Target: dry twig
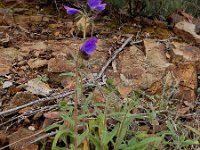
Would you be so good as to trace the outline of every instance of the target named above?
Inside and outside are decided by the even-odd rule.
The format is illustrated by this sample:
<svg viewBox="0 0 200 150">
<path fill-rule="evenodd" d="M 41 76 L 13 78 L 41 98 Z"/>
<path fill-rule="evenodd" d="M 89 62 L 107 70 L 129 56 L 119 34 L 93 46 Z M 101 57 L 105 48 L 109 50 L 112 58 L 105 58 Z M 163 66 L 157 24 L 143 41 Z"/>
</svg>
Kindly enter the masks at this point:
<svg viewBox="0 0 200 150">
<path fill-rule="evenodd" d="M 54 95 L 49 97 L 42 98 L 35 101 L 33 101 L 29 103 L 16 107 L 11 109 L 0 112 L 0 116 L 5 117 L 12 114 L 21 109 L 27 107 L 31 106 L 38 103 L 49 101 L 63 98 L 70 95 L 74 93 L 74 91 L 69 91 L 71 92 L 66 91 L 65 92 L 57 94 L 58 95 Z"/>
<path fill-rule="evenodd" d="M 102 68 L 99 74 L 98 75 L 97 79 L 100 79 L 103 75 L 105 71 L 110 64 L 117 56 L 125 47 L 128 43 L 132 40 L 133 36 L 130 36 L 123 44 L 120 48 L 116 50 L 113 54 L 108 60 L 104 66 Z M 141 43 L 143 40 L 138 40 L 140 41 L 136 41 L 131 44 L 134 44 Z"/>
</svg>

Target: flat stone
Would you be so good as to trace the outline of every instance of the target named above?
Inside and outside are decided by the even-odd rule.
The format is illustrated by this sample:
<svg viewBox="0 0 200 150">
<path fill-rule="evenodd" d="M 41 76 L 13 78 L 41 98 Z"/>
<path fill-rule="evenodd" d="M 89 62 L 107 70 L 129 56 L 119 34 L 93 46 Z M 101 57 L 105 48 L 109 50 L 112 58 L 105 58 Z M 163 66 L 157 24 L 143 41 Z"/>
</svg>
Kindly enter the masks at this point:
<svg viewBox="0 0 200 150">
<path fill-rule="evenodd" d="M 121 52 L 117 61 L 117 64 L 118 78 L 116 72 L 114 76 L 113 76 L 109 78 L 113 78 L 118 90 L 122 97 L 126 97 L 128 94 L 134 90 L 143 90 L 149 93 L 150 94 L 158 94 L 162 92 L 164 79 L 168 70 L 173 64 L 168 62 L 168 61 L 162 47 L 162 44 L 151 39 L 145 39 L 144 42 L 144 50 L 142 50 L 133 45 L 133 46 L 129 47 L 131 48 L 125 49 L 122 53 Z M 170 83 L 169 81 L 169 86 L 171 86 L 171 82 Z M 173 78 L 170 78 L 170 82 L 172 79 Z"/>
<path fill-rule="evenodd" d="M 1 53 L 0 58 L 0 63 L 1 61 L 0 66 L 0 76 L 3 76 L 11 72 L 10 71 L 10 70 L 12 66 L 13 61 L 17 58 L 18 55 L 17 50 L 18 49 L 12 48 L 2 48 L 1 50 L 0 48 Z"/>
<path fill-rule="evenodd" d="M 17 15 L 13 17 L 15 18 L 14 19 L 15 23 L 20 25 L 21 26 L 26 28 L 27 26 L 28 28 L 28 23 L 30 23 L 31 19 L 30 21 L 30 16 L 26 15 Z"/>
<path fill-rule="evenodd" d="M 194 103 L 196 99 L 196 90 L 198 85 L 197 82 L 197 76 L 196 67 L 194 66 L 195 65 L 190 63 L 186 64 L 182 64 L 180 63 L 171 70 L 173 73 L 174 78 L 176 78 L 173 80 L 180 84 L 178 84 L 177 90 L 174 97 L 175 98 L 192 103 Z"/>
<path fill-rule="evenodd" d="M 31 131 L 25 128 L 19 128 L 16 132 L 12 133 L 8 138 L 9 142 L 11 145 L 10 144 L 10 149 L 15 150 L 37 150 L 38 148 L 37 144 L 31 144 L 30 146 L 30 141 L 31 141 L 37 138 L 42 135 L 33 136 L 32 138 L 31 136 L 35 134 L 38 131 Z M 24 139 L 24 137 L 31 137 L 31 138 L 26 138 Z M 16 144 L 11 144 L 11 143 L 15 143 Z M 22 140 L 23 138 L 24 140 Z"/>
<path fill-rule="evenodd" d="M 31 93 L 27 91 L 23 91 L 25 92 L 17 92 L 13 98 L 11 99 L 10 104 L 12 107 L 17 106 L 19 106 L 35 100 L 37 99 L 37 96 L 36 96 Z"/>
<path fill-rule="evenodd" d="M 38 15 L 32 16 L 34 15 L 30 16 L 31 23 L 32 22 L 41 22 L 43 19 L 44 18 L 40 15 Z"/>
<path fill-rule="evenodd" d="M 184 21 L 180 21 L 182 22 L 179 22 L 175 25 L 174 30 L 175 33 L 186 41 L 191 41 L 195 43 L 198 43 L 199 45 L 200 41 L 200 34 L 199 36 L 196 32 L 196 25 L 192 23 Z"/>
<path fill-rule="evenodd" d="M 3 84 L 3 89 L 5 89 L 10 87 L 14 84 L 13 83 L 12 81 L 5 81 Z"/>
<path fill-rule="evenodd" d="M 30 80 L 24 85 L 26 86 L 25 89 L 33 94 L 46 96 L 49 95 L 52 90 L 49 86 L 49 85 L 41 81 L 36 78 L 31 80 Z"/>
<path fill-rule="evenodd" d="M 24 43 L 22 46 L 21 46 L 19 51 L 22 56 L 28 56 L 30 52 L 31 51 L 35 50 L 34 51 L 36 54 L 38 50 L 39 52 L 39 53 L 46 50 L 48 47 L 46 43 L 42 41 L 37 41 L 39 42 L 33 42 L 35 43 L 29 42 Z"/>
<path fill-rule="evenodd" d="M 13 13 L 19 14 L 23 14 L 24 12 L 29 10 L 30 9 L 20 8 L 14 8 L 13 11 Z"/>
<path fill-rule="evenodd" d="M 191 46 L 185 43 L 172 42 L 172 51 L 170 51 L 171 58 L 174 63 L 180 63 L 178 64 L 182 63 L 182 64 L 186 63 L 190 63 L 195 65 L 197 69 L 197 72 L 200 72 L 200 48 L 193 46 Z"/>
<path fill-rule="evenodd" d="M 69 72 L 73 71 L 74 67 L 74 64 L 63 57 L 64 58 L 53 58 L 49 60 L 48 65 L 48 72 L 61 72 L 59 73 L 64 72 Z"/>
<path fill-rule="evenodd" d="M 38 58 L 34 59 L 31 59 L 27 62 L 31 69 L 34 69 L 42 67 L 48 64 L 48 60 L 45 60 Z"/>
</svg>

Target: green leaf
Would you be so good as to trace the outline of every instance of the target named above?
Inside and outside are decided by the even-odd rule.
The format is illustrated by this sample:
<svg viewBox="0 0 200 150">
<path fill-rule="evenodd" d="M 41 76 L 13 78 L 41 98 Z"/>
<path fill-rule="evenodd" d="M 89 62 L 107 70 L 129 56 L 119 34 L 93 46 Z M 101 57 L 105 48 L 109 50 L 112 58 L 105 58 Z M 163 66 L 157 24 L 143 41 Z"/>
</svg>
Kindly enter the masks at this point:
<svg viewBox="0 0 200 150">
<path fill-rule="evenodd" d="M 59 107 L 62 111 L 66 111 L 68 107 L 67 108 L 68 105 L 66 100 L 61 100 L 59 103 Z"/>
<path fill-rule="evenodd" d="M 85 118 L 89 116 L 91 114 L 82 114 L 78 116 L 78 120 L 84 119 Z"/>
<path fill-rule="evenodd" d="M 124 120 L 125 121 L 121 123 L 122 127 L 119 128 L 121 128 L 121 132 L 119 136 L 118 134 L 117 141 L 118 139 L 118 143 L 117 147 L 122 144 L 123 141 L 125 137 L 130 124 L 132 122 L 132 118 L 127 118 Z"/>
<path fill-rule="evenodd" d="M 154 143 L 152 145 L 157 148 L 160 144 L 163 138 L 161 137 L 148 137 L 150 138 L 146 138 L 139 142 L 138 142 L 135 144 L 124 149 L 125 150 L 139 150 L 146 149 L 150 143 Z"/>
<path fill-rule="evenodd" d="M 173 136 L 176 136 L 176 131 L 175 131 L 173 126 L 171 122 L 169 121 L 165 122 L 167 123 L 167 126 L 168 128 L 171 132 Z"/>
<path fill-rule="evenodd" d="M 113 137 L 117 135 L 117 132 L 119 128 L 119 124 L 118 126 L 117 124 L 111 132 L 109 132 L 106 130 L 105 129 L 102 133 L 102 144 L 106 146 L 107 144 L 113 140 Z"/>
<path fill-rule="evenodd" d="M 89 95 L 85 100 L 83 104 L 83 112 L 88 112 L 89 104 L 91 103 L 93 95 L 91 92 Z"/>
<path fill-rule="evenodd" d="M 200 132 L 196 129 L 190 126 L 186 125 L 184 125 L 184 126 L 193 132 L 197 135 L 200 136 Z"/>
<path fill-rule="evenodd" d="M 100 139 L 90 134 L 88 135 L 90 142 L 91 140 L 91 143 L 95 145 L 95 150 L 101 150 L 101 148 Z"/>
<path fill-rule="evenodd" d="M 198 145 L 199 143 L 199 141 L 197 140 L 185 140 L 187 141 L 183 141 L 182 144 L 183 147 L 187 147 L 193 145 Z"/>
<path fill-rule="evenodd" d="M 73 118 L 70 117 L 66 114 L 61 114 L 60 116 L 65 120 L 69 122 L 71 125 L 75 125 L 75 123 L 73 119 Z"/>
<path fill-rule="evenodd" d="M 67 130 L 59 130 L 54 138 L 52 145 L 52 150 L 56 150 L 56 146 L 59 139 L 62 135 L 67 133 Z"/>
<path fill-rule="evenodd" d="M 89 131 L 87 129 L 86 131 L 81 134 L 82 135 L 78 135 L 77 140 L 78 145 L 80 145 L 83 141 L 88 135 Z"/>
<path fill-rule="evenodd" d="M 45 128 L 45 132 L 47 132 L 55 128 L 59 128 L 61 125 L 62 127 L 62 125 L 54 123 L 55 124 L 49 125 L 49 126 Z"/>
</svg>

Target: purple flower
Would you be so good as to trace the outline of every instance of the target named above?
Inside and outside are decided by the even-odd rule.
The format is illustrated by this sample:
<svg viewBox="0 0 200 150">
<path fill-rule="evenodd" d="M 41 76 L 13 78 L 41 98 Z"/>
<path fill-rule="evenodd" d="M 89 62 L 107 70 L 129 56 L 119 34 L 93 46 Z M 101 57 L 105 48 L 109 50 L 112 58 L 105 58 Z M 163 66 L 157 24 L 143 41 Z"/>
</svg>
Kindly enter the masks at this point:
<svg viewBox="0 0 200 150">
<path fill-rule="evenodd" d="M 102 11 L 105 9 L 106 5 L 104 2 L 102 5 L 102 0 L 89 0 L 89 2 L 87 3 L 89 6 L 91 10 L 95 10 L 95 9 L 101 12 Z"/>
<path fill-rule="evenodd" d="M 97 39 L 94 37 L 90 38 L 83 44 L 83 45 L 80 50 L 84 52 L 89 55 L 93 52 L 96 48 Z"/>
<path fill-rule="evenodd" d="M 64 6 L 65 10 L 66 8 L 67 14 L 72 15 L 73 15 L 79 12 L 79 10 L 74 8 L 71 8 L 67 6 Z"/>
</svg>

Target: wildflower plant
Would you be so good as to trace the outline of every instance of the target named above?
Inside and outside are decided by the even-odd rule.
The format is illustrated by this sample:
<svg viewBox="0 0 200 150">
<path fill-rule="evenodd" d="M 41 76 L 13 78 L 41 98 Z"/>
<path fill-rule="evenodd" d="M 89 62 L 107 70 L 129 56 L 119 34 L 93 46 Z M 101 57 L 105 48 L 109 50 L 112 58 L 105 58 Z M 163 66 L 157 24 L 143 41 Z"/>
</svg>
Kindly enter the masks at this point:
<svg viewBox="0 0 200 150">
<path fill-rule="evenodd" d="M 66 6 L 64 6 L 68 15 L 78 15 L 78 18 L 83 18 L 84 22 L 82 27 L 83 29 L 83 38 L 85 41 L 83 45 L 81 46 L 80 50 L 75 58 L 76 67 L 75 74 L 72 74 L 73 75 L 76 79 L 76 86 L 74 98 L 74 104 L 71 108 L 70 111 L 62 111 L 61 116 L 65 122 L 63 125 L 56 125 L 59 129 L 57 134 L 56 135 L 52 144 L 52 149 L 60 149 L 57 145 L 59 139 L 63 141 L 66 145 L 72 149 L 79 149 L 77 148 L 81 146 L 81 142 L 84 146 L 85 147 L 89 147 L 87 143 L 89 134 L 89 129 L 86 129 L 81 135 L 79 132 L 78 126 L 80 123 L 81 118 L 80 117 L 80 113 L 78 112 L 84 112 L 84 109 L 78 110 L 78 106 L 79 102 L 83 104 L 84 106 L 84 103 L 88 101 L 87 100 L 83 101 L 83 95 L 82 97 L 83 92 L 82 87 L 82 79 L 81 74 L 79 68 L 81 57 L 79 57 L 79 52 L 83 52 L 84 54 L 89 55 L 96 49 L 97 39 L 98 38 L 92 37 L 91 37 L 86 40 L 86 30 L 88 23 L 93 25 L 92 26 L 93 28 L 95 16 L 96 15 L 100 12 L 101 12 L 105 9 L 106 5 L 105 3 L 102 3 L 102 0 L 88 0 L 87 5 L 88 8 L 89 6 L 89 11 L 86 10 L 88 9 L 80 9 L 73 8 Z M 68 135 L 70 137 L 70 141 L 71 145 L 68 145 L 66 141 L 66 136 L 64 135 Z M 72 73 L 66 73 L 63 75 L 71 75 L 71 74 Z M 52 125 L 52 126 L 49 127 L 50 129 L 56 127 Z M 86 114 L 82 114 L 83 117 L 88 115 Z M 67 126 L 69 128 L 66 128 L 66 124 Z"/>
<path fill-rule="evenodd" d="M 67 14 L 72 15 L 78 14 L 78 18 L 84 18 L 84 22 L 82 27 L 83 29 L 83 39 L 86 39 L 86 31 L 88 24 L 91 24 L 93 28 L 94 26 L 93 27 L 94 23 L 94 19 L 96 18 L 96 15 L 104 10 L 106 6 L 106 3 L 102 3 L 102 0 L 89 0 L 87 3 L 88 8 L 89 6 L 89 11 L 85 10 L 86 9 L 80 10 L 75 8 L 67 7 L 69 6 L 64 6 L 64 7 L 66 10 Z"/>
</svg>

